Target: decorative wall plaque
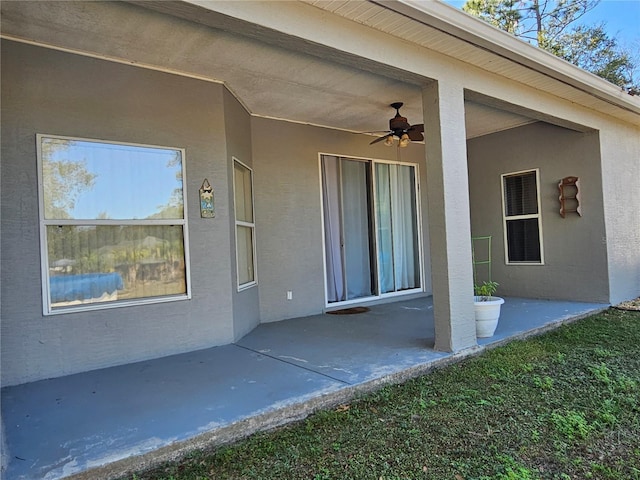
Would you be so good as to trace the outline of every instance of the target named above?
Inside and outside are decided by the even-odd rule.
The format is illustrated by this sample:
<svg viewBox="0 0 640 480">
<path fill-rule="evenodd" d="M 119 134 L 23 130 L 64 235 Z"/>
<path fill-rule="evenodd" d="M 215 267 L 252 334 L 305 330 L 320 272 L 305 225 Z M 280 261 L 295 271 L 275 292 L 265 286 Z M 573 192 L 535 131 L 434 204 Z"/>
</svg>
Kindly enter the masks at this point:
<svg viewBox="0 0 640 480">
<path fill-rule="evenodd" d="M 200 198 L 200 210 L 202 218 L 214 218 L 215 216 L 214 194 L 213 189 L 208 180 L 205 178 L 201 187 L 199 190 Z"/>
</svg>

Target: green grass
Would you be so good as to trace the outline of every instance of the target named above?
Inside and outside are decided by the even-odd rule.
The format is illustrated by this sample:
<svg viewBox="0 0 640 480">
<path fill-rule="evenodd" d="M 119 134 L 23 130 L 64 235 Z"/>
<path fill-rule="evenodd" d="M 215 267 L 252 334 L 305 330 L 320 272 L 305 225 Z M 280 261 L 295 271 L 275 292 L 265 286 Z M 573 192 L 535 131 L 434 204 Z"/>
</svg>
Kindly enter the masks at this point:
<svg viewBox="0 0 640 480">
<path fill-rule="evenodd" d="M 180 462 L 168 464 L 127 478 L 176 480 L 229 479 L 375 479 L 529 480 L 548 479 L 640 479 L 640 313 L 612 309 L 533 339 L 515 342 L 400 385 L 388 386 L 335 409 L 316 413 L 305 420 L 270 432 L 256 434 L 236 444 L 192 454 Z"/>
</svg>

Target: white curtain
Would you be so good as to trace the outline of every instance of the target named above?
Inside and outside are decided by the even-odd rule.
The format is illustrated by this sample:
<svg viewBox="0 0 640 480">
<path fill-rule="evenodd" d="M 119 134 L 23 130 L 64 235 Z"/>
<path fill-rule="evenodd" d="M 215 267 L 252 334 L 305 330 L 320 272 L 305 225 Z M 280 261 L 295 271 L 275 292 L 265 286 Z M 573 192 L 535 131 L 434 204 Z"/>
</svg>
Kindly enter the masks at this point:
<svg viewBox="0 0 640 480">
<path fill-rule="evenodd" d="M 381 293 L 393 292 L 395 289 L 393 261 L 393 245 L 390 176 L 389 165 L 385 164 L 376 164 L 376 198 L 377 214 L 376 218 L 377 222 L 378 262 L 380 289 Z"/>
<path fill-rule="evenodd" d="M 342 159 L 343 228 L 345 268 L 347 291 L 347 299 L 358 298 L 372 295 L 370 248 L 370 209 L 368 189 L 367 171 L 369 164 L 365 162 Z"/>
<path fill-rule="evenodd" d="M 380 285 L 381 293 L 391 292 L 406 289 L 419 287 L 419 277 L 417 259 L 417 236 L 414 179 L 413 167 L 400 165 L 376 164 L 376 192 L 378 240 L 378 265 L 380 276 Z"/>
<path fill-rule="evenodd" d="M 416 274 L 417 244 L 415 202 L 413 194 L 414 188 L 413 167 L 391 165 L 391 194 L 393 215 L 392 222 L 394 253 L 394 275 L 396 287 L 396 291 L 419 286 L 419 278 Z"/>
<path fill-rule="evenodd" d="M 323 197 L 325 234 L 326 280 L 328 302 L 334 302 L 344 300 L 344 289 L 343 266 L 341 243 L 341 235 L 339 165 L 338 158 L 334 156 L 322 156 L 322 165 Z"/>
</svg>

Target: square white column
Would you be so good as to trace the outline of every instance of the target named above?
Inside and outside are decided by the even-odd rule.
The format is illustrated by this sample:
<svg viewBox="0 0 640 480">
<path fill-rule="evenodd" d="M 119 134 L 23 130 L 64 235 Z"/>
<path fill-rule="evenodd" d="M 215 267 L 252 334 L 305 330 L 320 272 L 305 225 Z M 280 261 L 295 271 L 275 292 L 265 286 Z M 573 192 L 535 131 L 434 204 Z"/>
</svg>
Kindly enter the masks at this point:
<svg viewBox="0 0 640 480">
<path fill-rule="evenodd" d="M 435 81 L 423 89 L 423 101 L 425 128 L 428 214 L 435 327 L 435 349 L 443 351 L 455 351 L 476 346 L 476 338 L 473 299 L 473 278 L 467 157 L 464 102 L 464 92 L 461 85 L 440 81 Z"/>
</svg>

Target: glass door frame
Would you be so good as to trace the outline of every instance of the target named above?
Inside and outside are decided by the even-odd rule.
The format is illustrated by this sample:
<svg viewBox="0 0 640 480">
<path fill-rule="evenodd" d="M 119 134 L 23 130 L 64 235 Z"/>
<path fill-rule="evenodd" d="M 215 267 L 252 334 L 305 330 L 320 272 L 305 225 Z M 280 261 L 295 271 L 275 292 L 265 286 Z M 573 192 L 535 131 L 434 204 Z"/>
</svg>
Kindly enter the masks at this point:
<svg viewBox="0 0 640 480">
<path fill-rule="evenodd" d="M 324 296 L 325 308 L 340 306 L 346 306 L 358 303 L 368 302 L 425 292 L 423 237 L 421 206 L 419 165 L 415 163 L 338 154 L 334 153 L 318 152 L 318 167 L 320 191 L 320 216 L 322 231 L 322 251 Z M 370 166 L 372 183 L 369 187 L 372 195 L 371 229 L 372 241 L 374 250 L 372 268 L 375 268 L 375 294 L 370 296 L 332 302 L 328 302 L 327 275 L 327 263 L 325 231 L 325 223 L 323 177 L 323 156 L 330 156 L 349 160 L 367 162 Z M 385 293 L 380 293 L 381 286 L 380 269 L 378 263 L 378 247 L 377 220 L 378 204 L 375 192 L 377 182 L 375 165 L 379 163 L 414 167 L 414 180 L 416 227 L 420 286 L 415 288 Z"/>
</svg>

